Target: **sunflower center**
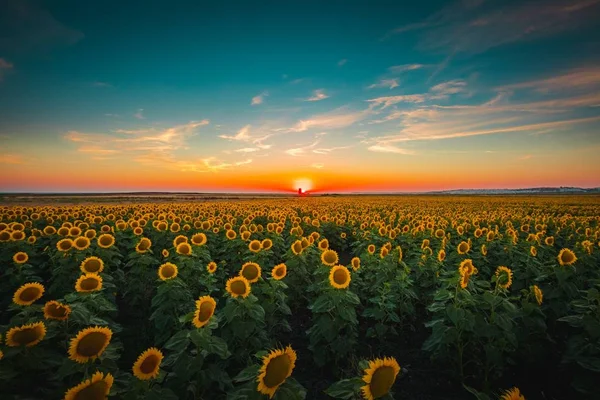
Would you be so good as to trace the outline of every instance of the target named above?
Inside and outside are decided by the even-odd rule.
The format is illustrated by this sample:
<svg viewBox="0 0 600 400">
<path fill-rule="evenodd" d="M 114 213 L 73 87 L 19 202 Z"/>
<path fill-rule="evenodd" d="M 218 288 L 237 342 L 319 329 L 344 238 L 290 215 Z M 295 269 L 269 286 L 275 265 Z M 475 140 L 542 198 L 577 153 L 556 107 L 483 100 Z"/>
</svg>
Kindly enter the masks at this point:
<svg viewBox="0 0 600 400">
<path fill-rule="evenodd" d="M 84 247 L 87 246 L 87 239 L 83 238 L 78 238 L 76 242 L 76 245 L 80 247 Z"/>
<path fill-rule="evenodd" d="M 297 242 L 295 244 L 294 242 L 294 247 L 293 249 L 296 253 L 300 253 L 302 251 L 302 247 L 301 243 Z"/>
<path fill-rule="evenodd" d="M 67 314 L 67 309 L 64 307 L 59 305 L 53 304 L 52 304 L 48 306 L 48 312 L 52 317 L 59 318 L 64 318 Z"/>
<path fill-rule="evenodd" d="M 251 243 L 251 246 L 252 250 L 259 250 L 260 248 L 260 243 L 258 242 L 255 242 Z"/>
<path fill-rule="evenodd" d="M 28 302 L 35 301 L 38 297 L 39 299 L 40 292 L 39 288 L 35 287 L 29 287 L 27 288 L 21 292 L 20 297 L 19 295 L 21 301 Z"/>
<path fill-rule="evenodd" d="M 26 256 L 23 254 L 18 254 L 16 258 L 17 258 L 17 260 L 21 262 L 26 260 Z"/>
<path fill-rule="evenodd" d="M 246 283 L 245 282 L 240 280 L 237 280 L 231 283 L 231 290 L 234 294 L 238 295 L 242 295 L 246 293 L 247 289 Z"/>
<path fill-rule="evenodd" d="M 83 290 L 90 291 L 97 289 L 99 285 L 99 281 L 94 277 L 90 277 L 82 280 L 80 285 Z"/>
<path fill-rule="evenodd" d="M 150 374 L 154 373 L 158 366 L 160 361 L 159 357 L 153 354 L 152 354 L 148 356 L 147 356 L 140 366 L 140 371 L 145 374 Z"/>
<path fill-rule="evenodd" d="M 255 280 L 258 276 L 258 269 L 255 264 L 251 264 L 244 267 L 242 273 L 243 276 L 250 281 Z"/>
<path fill-rule="evenodd" d="M 282 384 L 286 379 L 290 372 L 291 364 L 291 360 L 287 354 L 282 354 L 270 360 L 266 368 L 266 373 L 264 379 L 264 383 L 267 387 L 271 388 L 276 387 Z"/>
<path fill-rule="evenodd" d="M 573 261 L 573 257 L 572 253 L 568 252 L 564 252 L 562 256 L 562 261 L 565 263 L 569 263 Z"/>
<path fill-rule="evenodd" d="M 190 252 L 190 247 L 184 244 L 180 246 L 180 252 L 185 255 L 189 254 Z"/>
<path fill-rule="evenodd" d="M 145 240 L 141 240 L 139 244 L 139 248 L 142 250 L 147 250 L 150 246 L 150 245 L 149 241 Z"/>
<path fill-rule="evenodd" d="M 333 264 L 337 262 L 337 258 L 335 253 L 329 251 L 324 254 L 324 258 L 325 262 L 329 264 Z"/>
<path fill-rule="evenodd" d="M 278 277 L 283 276 L 284 273 L 283 268 L 277 268 L 275 271 L 275 275 Z"/>
<path fill-rule="evenodd" d="M 101 264 L 98 260 L 94 259 L 91 259 L 87 261 L 84 266 L 84 269 L 89 272 L 96 272 L 100 270 Z"/>
<path fill-rule="evenodd" d="M 347 280 L 347 272 L 342 269 L 338 269 L 340 270 L 336 270 L 333 275 L 333 279 L 336 284 L 341 285 L 345 284 Z"/>
<path fill-rule="evenodd" d="M 12 340 L 20 345 L 26 345 L 35 341 L 39 339 L 40 333 L 36 327 L 30 328 L 22 329 L 14 333 Z"/>
<path fill-rule="evenodd" d="M 103 380 L 95 382 L 78 392 L 75 396 L 75 400 L 102 400 L 106 399 L 106 393 L 108 389 L 108 384 Z"/>
<path fill-rule="evenodd" d="M 85 336 L 78 342 L 76 352 L 77 350 L 77 354 L 87 357 L 97 356 L 99 352 L 103 349 L 107 341 L 107 338 L 105 334 L 100 332 L 91 332 Z"/>
<path fill-rule="evenodd" d="M 200 305 L 198 319 L 202 322 L 204 322 L 210 319 L 213 314 L 214 310 L 214 308 L 211 302 L 205 301 Z"/>
<path fill-rule="evenodd" d="M 62 250 L 66 250 L 70 249 L 71 245 L 71 243 L 67 241 L 60 243 L 60 247 Z"/>
<path fill-rule="evenodd" d="M 388 393 L 394 383 L 395 379 L 395 372 L 393 368 L 388 366 L 382 366 L 376 370 L 373 374 L 372 379 L 370 385 L 371 392 L 374 398 L 378 398 Z"/>
</svg>

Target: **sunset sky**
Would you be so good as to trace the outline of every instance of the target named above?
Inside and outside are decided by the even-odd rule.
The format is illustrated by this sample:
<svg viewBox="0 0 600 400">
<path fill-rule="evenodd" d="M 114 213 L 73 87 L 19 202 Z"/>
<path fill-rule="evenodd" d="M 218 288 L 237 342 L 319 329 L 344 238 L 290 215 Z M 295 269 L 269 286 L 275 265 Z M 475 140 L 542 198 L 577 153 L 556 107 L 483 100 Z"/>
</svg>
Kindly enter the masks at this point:
<svg viewBox="0 0 600 400">
<path fill-rule="evenodd" d="M 600 187 L 600 32 L 594 24 L 600 17 L 600 0 L 530 1 L 463 0 L 454 2 L 354 1 L 225 1 L 217 2 L 29 1 L 0 1 L 0 192 L 87 192 L 132 191 L 266 192 L 303 189 L 318 192 L 398 192 L 466 188 L 514 188 L 538 186 Z"/>
</svg>

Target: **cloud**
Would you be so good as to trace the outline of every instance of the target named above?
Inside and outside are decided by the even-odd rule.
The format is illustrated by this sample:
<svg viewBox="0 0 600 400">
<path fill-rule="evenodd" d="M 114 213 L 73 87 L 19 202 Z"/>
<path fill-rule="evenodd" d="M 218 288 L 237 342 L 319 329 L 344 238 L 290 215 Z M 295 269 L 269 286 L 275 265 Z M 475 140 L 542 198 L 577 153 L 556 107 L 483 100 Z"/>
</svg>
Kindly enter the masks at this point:
<svg viewBox="0 0 600 400">
<path fill-rule="evenodd" d="M 156 131 L 153 129 L 135 129 L 131 130 L 123 129 L 118 129 L 113 132 L 131 135 L 137 135 L 149 133 Z"/>
<path fill-rule="evenodd" d="M 231 141 L 239 141 L 253 144 L 255 151 L 269 149 L 273 146 L 271 145 L 262 143 L 273 135 L 271 134 L 267 134 L 260 136 L 254 136 L 250 135 L 251 125 L 246 125 L 239 130 L 235 135 L 219 135 L 219 138 L 224 139 Z M 247 147 L 245 152 L 249 152 L 248 149 L 251 149 Z"/>
<path fill-rule="evenodd" d="M 257 147 L 255 148 L 243 148 L 235 150 L 233 151 L 236 152 L 245 153 L 249 153 L 258 151 L 262 150 L 261 149 Z"/>
<path fill-rule="evenodd" d="M 338 61 L 337 65 L 341 67 L 342 66 L 346 64 L 348 60 L 346 59 L 342 59 Z"/>
<path fill-rule="evenodd" d="M 266 96 L 268 96 L 268 92 L 266 91 L 258 95 L 254 96 L 251 100 L 251 105 L 259 105 L 263 103 Z"/>
<path fill-rule="evenodd" d="M 307 119 L 298 121 L 293 127 L 281 129 L 285 132 L 303 132 L 313 128 L 324 129 L 335 129 L 347 127 L 367 117 L 371 112 L 371 108 L 360 111 L 351 111 L 346 107 L 341 107 L 330 112 L 313 116 Z"/>
<path fill-rule="evenodd" d="M 312 149 L 317 146 L 320 142 L 319 138 L 317 140 L 310 144 L 305 146 L 294 148 L 290 148 L 292 149 L 285 150 L 285 153 L 291 156 L 298 156 L 303 155 L 308 151 Z"/>
<path fill-rule="evenodd" d="M 390 72 L 396 74 L 414 70 L 421 69 L 427 67 L 426 65 L 422 64 L 405 64 L 403 65 L 398 65 L 389 67 L 388 70 Z"/>
<path fill-rule="evenodd" d="M 368 89 L 379 88 L 387 88 L 392 89 L 399 86 L 399 83 L 397 79 L 383 79 L 378 82 L 379 83 L 372 84 L 367 87 Z"/>
<path fill-rule="evenodd" d="M 133 115 L 135 118 L 140 119 L 145 119 L 144 114 L 143 116 L 143 111 L 145 110 L 141 109 L 138 109 L 138 111 L 134 114 Z"/>
<path fill-rule="evenodd" d="M 412 151 L 387 144 L 379 144 L 368 147 L 368 150 L 374 152 L 386 153 L 390 153 L 406 155 L 411 155 L 415 153 Z"/>
<path fill-rule="evenodd" d="M 424 102 L 427 98 L 425 94 L 414 94 L 410 95 L 387 96 L 371 99 L 365 100 L 373 106 L 383 106 L 382 109 L 384 109 L 395 104 L 400 103 L 420 103 Z"/>
<path fill-rule="evenodd" d="M 12 70 L 13 68 L 13 64 L 10 63 L 3 58 L 0 58 L 0 81 L 1 83 L 6 72 Z"/>
<path fill-rule="evenodd" d="M 17 154 L 8 154 L 4 153 L 4 154 L 0 153 L 0 164 L 23 164 L 24 162 L 23 158 L 21 155 Z"/>
<path fill-rule="evenodd" d="M 600 0 L 558 0 L 550 2 L 486 2 L 482 0 L 470 0 L 466 1 L 458 1 L 433 14 L 423 21 L 394 29 L 386 37 L 410 31 L 416 31 L 419 38 L 418 47 L 422 50 L 448 53 L 453 52 L 472 54 L 482 53 L 492 48 L 511 43 L 552 36 L 564 31 L 591 24 L 596 20 Z"/>
<path fill-rule="evenodd" d="M 587 68 L 577 68 L 557 76 L 508 85 L 497 88 L 500 91 L 512 91 L 530 89 L 541 93 L 545 93 L 565 90 L 582 89 L 588 89 L 600 86 L 600 67 L 589 67 Z"/>
<path fill-rule="evenodd" d="M 305 101 L 318 101 L 323 100 L 328 98 L 329 96 L 324 93 L 324 89 L 318 89 L 314 91 L 312 96 L 306 99 Z"/>
<path fill-rule="evenodd" d="M 324 168 L 324 164 L 320 163 L 313 163 L 311 166 L 311 167 L 316 169 L 320 169 Z"/>
<path fill-rule="evenodd" d="M 457 79 L 438 84 L 432 87 L 429 91 L 434 93 L 430 98 L 446 98 L 450 95 L 455 94 L 467 92 L 466 91 L 467 82 L 463 80 Z"/>
<path fill-rule="evenodd" d="M 311 151 L 316 154 L 321 154 L 326 155 L 334 151 L 346 149 L 351 147 L 353 146 L 336 146 L 338 147 L 324 148 L 318 148 Z"/>
</svg>

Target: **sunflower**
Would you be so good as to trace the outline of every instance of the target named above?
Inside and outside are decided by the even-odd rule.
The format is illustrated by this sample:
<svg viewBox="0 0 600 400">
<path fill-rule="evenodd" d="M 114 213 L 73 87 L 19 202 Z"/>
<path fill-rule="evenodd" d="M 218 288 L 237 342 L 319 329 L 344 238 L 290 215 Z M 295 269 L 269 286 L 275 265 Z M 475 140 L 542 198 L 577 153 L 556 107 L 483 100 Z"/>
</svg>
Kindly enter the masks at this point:
<svg viewBox="0 0 600 400">
<path fill-rule="evenodd" d="M 46 325 L 42 322 L 33 323 L 11 328 L 6 334 L 6 344 L 10 347 L 15 347 L 22 346 L 31 347 L 36 345 L 46 336 Z"/>
<path fill-rule="evenodd" d="M 532 285 L 534 286 L 531 286 L 531 290 L 534 295 L 538 305 L 541 305 L 543 300 L 543 293 L 541 289 L 536 285 Z"/>
<path fill-rule="evenodd" d="M 205 234 L 203 233 L 195 233 L 191 238 L 191 243 L 196 246 L 201 246 L 207 243 L 207 238 Z"/>
<path fill-rule="evenodd" d="M 545 238 L 545 241 L 544 241 L 547 246 L 553 246 L 554 244 L 554 237 L 550 236 Z"/>
<path fill-rule="evenodd" d="M 472 259 L 466 259 L 461 262 L 459 269 L 462 274 L 463 270 L 465 274 L 469 275 L 476 274 L 477 270 L 472 263 Z"/>
<path fill-rule="evenodd" d="M 260 241 L 258 240 L 253 240 L 249 243 L 248 247 L 250 251 L 256 253 L 258 252 L 262 249 L 262 245 Z"/>
<path fill-rule="evenodd" d="M 291 375 L 294 369 L 297 356 L 295 351 L 289 346 L 285 349 L 279 349 L 273 350 L 262 359 L 262 364 L 257 377 L 258 386 L 257 391 L 262 394 L 267 395 L 272 399 L 281 384 L 282 385 Z"/>
<path fill-rule="evenodd" d="M 90 240 L 86 237 L 84 236 L 80 236 L 73 240 L 73 247 L 78 250 L 83 251 L 81 250 L 86 250 L 90 245 Z"/>
<path fill-rule="evenodd" d="M 487 256 L 488 250 L 487 251 L 487 246 L 484 244 L 482 244 L 481 247 L 481 253 L 483 256 Z"/>
<path fill-rule="evenodd" d="M 505 289 L 509 289 L 512 284 L 513 277 L 513 273 L 511 269 L 505 266 L 500 266 L 495 270 L 495 275 L 497 279 L 497 283 L 500 288 Z"/>
<path fill-rule="evenodd" d="M 399 256 L 398 261 L 401 262 L 403 258 L 403 252 L 401 247 L 399 246 L 396 247 L 396 248 L 398 251 Z"/>
<path fill-rule="evenodd" d="M 211 261 L 207 266 L 207 271 L 211 274 L 215 273 L 217 269 L 217 264 L 213 261 Z"/>
<path fill-rule="evenodd" d="M 233 230 L 232 229 L 228 229 L 226 232 L 226 238 L 230 240 L 232 240 L 236 238 L 237 237 L 237 233 Z"/>
<path fill-rule="evenodd" d="M 93 229 L 88 229 L 84 234 L 89 240 L 94 239 L 96 236 L 96 231 Z"/>
<path fill-rule="evenodd" d="M 369 254 L 373 255 L 376 249 L 374 244 L 369 244 L 367 248 L 367 250 L 369 253 Z"/>
<path fill-rule="evenodd" d="M 382 359 L 379 358 L 371 361 L 369 361 L 368 368 L 364 370 L 363 381 L 366 385 L 362 386 L 361 389 L 364 400 L 372 400 L 383 397 L 385 395 L 389 392 L 395 382 L 397 376 L 400 371 L 400 367 L 394 357 L 386 357 Z"/>
<path fill-rule="evenodd" d="M 152 241 L 148 238 L 145 237 L 140 239 L 135 248 L 136 252 L 140 254 L 146 253 L 150 248 L 152 244 Z"/>
<path fill-rule="evenodd" d="M 176 265 L 172 263 L 168 262 L 163 264 L 159 267 L 158 274 L 159 278 L 164 281 L 175 278 L 178 274 L 178 269 Z"/>
<path fill-rule="evenodd" d="M 530 252 L 531 256 L 536 257 L 537 255 L 537 250 L 535 246 L 531 246 L 530 248 Z"/>
<path fill-rule="evenodd" d="M 87 379 L 76 386 L 68 390 L 65 395 L 64 400 L 73 400 L 94 399 L 103 400 L 107 398 L 108 396 L 114 380 L 113 376 L 109 373 L 104 374 L 104 373 L 97 371 L 92 375 L 91 379 Z"/>
<path fill-rule="evenodd" d="M 261 275 L 261 267 L 257 263 L 251 262 L 246 262 L 242 267 L 240 271 L 239 275 L 247 279 L 249 283 L 255 283 L 260 279 Z"/>
<path fill-rule="evenodd" d="M 442 238 L 445 236 L 445 231 L 442 229 L 437 229 L 435 232 L 434 236 L 437 238 L 441 239 Z"/>
<path fill-rule="evenodd" d="M 49 226 L 44 227 L 43 231 L 44 235 L 48 236 L 52 236 L 52 235 L 56 234 L 56 228 L 53 228 L 55 227 L 49 225 Z"/>
<path fill-rule="evenodd" d="M 28 306 L 32 304 L 37 300 L 41 298 L 45 290 L 44 286 L 42 284 L 33 282 L 35 283 L 26 283 L 16 290 L 13 296 L 13 303 L 24 306 Z"/>
<path fill-rule="evenodd" d="M 78 227 L 70 227 L 68 231 L 68 235 L 74 238 L 78 237 L 82 233 L 80 228 Z"/>
<path fill-rule="evenodd" d="M 90 256 L 83 260 L 80 266 L 80 270 L 84 273 L 101 273 L 104 269 L 104 264 L 103 260 L 99 258 L 94 256 Z"/>
<path fill-rule="evenodd" d="M 153 347 L 144 351 L 137 359 L 134 364 L 132 368 L 134 376 L 141 380 L 148 380 L 153 379 L 157 377 L 159 373 L 159 368 L 163 358 L 163 353 L 158 349 Z"/>
<path fill-rule="evenodd" d="M 271 249 L 271 248 L 273 244 L 272 240 L 268 238 L 266 238 L 261 242 L 261 246 L 263 250 L 267 250 Z"/>
<path fill-rule="evenodd" d="M 519 389 L 515 387 L 512 388 L 504 392 L 503 394 L 500 398 L 500 400 L 525 400 L 525 397 L 521 394 Z"/>
<path fill-rule="evenodd" d="M 17 264 L 23 264 L 27 262 L 29 258 L 28 254 L 24 252 L 16 252 L 13 257 L 13 261 Z"/>
<path fill-rule="evenodd" d="M 56 249 L 62 252 L 65 252 L 69 250 L 73 247 L 73 242 L 71 239 L 67 238 L 63 239 L 62 239 L 56 243 Z"/>
<path fill-rule="evenodd" d="M 71 308 L 69 305 L 63 304 L 57 301 L 52 300 L 45 303 L 43 311 L 45 320 L 46 319 L 63 320 L 67 320 L 71 312 Z"/>
<path fill-rule="evenodd" d="M 385 246 L 380 249 L 380 258 L 382 259 L 386 257 L 389 253 L 389 249 Z"/>
<path fill-rule="evenodd" d="M 70 359 L 79 363 L 84 363 L 94 360 L 102 354 L 110 342 L 113 332 L 107 327 L 96 327 L 89 327 L 79 331 L 76 337 L 71 339 L 68 352 Z"/>
<path fill-rule="evenodd" d="M 136 226 L 133 230 L 134 235 L 138 236 L 142 235 L 144 231 L 142 227 Z"/>
<path fill-rule="evenodd" d="M 437 258 L 439 262 L 443 262 L 444 261 L 446 257 L 446 253 L 444 249 L 440 249 L 438 253 Z"/>
<path fill-rule="evenodd" d="M 115 238 L 111 234 L 105 233 L 104 233 L 97 238 L 97 243 L 99 247 L 104 248 L 109 248 L 113 246 L 115 242 Z"/>
<path fill-rule="evenodd" d="M 318 246 L 319 250 L 324 251 L 328 249 L 329 248 L 329 244 L 328 239 L 324 238 L 318 242 Z"/>
<path fill-rule="evenodd" d="M 271 270 L 271 275 L 273 279 L 278 280 L 282 280 L 287 274 L 287 268 L 286 264 L 282 263 L 277 265 Z"/>
<path fill-rule="evenodd" d="M 577 260 L 577 258 L 574 252 L 569 249 L 565 248 L 563 248 L 559 253 L 558 257 L 557 258 L 561 266 L 566 266 L 574 264 Z"/>
<path fill-rule="evenodd" d="M 229 294 L 234 298 L 240 297 L 245 298 L 250 294 L 251 290 L 250 284 L 247 279 L 243 276 L 238 276 L 229 279 L 226 284 L 226 289 Z"/>
<path fill-rule="evenodd" d="M 241 232 L 241 236 L 242 240 L 246 241 L 250 238 L 251 234 L 251 232 L 249 231 L 243 231 L 245 232 Z"/>
<path fill-rule="evenodd" d="M 75 286 L 76 291 L 81 293 L 85 293 L 97 291 L 101 290 L 103 285 L 103 279 L 99 274 L 95 273 L 86 273 L 80 276 L 77 280 Z"/>
<path fill-rule="evenodd" d="M 304 247 L 303 249 L 302 242 L 299 240 L 295 240 L 291 246 L 292 252 L 296 255 L 300 255 L 303 251 Z"/>
<path fill-rule="evenodd" d="M 349 270 L 344 266 L 338 265 L 331 268 L 329 276 L 329 282 L 332 287 L 336 289 L 344 289 L 348 287 L 350 283 L 351 277 Z"/>
<path fill-rule="evenodd" d="M 457 252 L 462 255 L 467 253 L 470 249 L 470 247 L 468 243 L 464 241 L 462 241 L 457 247 Z"/>
<path fill-rule="evenodd" d="M 1 230 L 0 233 L 0 242 L 6 242 L 10 240 L 11 234 L 8 230 Z"/>
<path fill-rule="evenodd" d="M 15 231 L 11 232 L 11 240 L 16 241 L 20 241 L 25 239 L 25 233 L 21 231 Z"/>
<path fill-rule="evenodd" d="M 361 262 L 359 257 L 354 257 L 353 259 L 352 257 L 351 263 L 352 267 L 355 272 L 359 270 L 361 265 L 360 266 Z"/>
<path fill-rule="evenodd" d="M 196 328 L 200 328 L 206 325 L 214 314 L 216 307 L 216 301 L 210 296 L 202 296 L 195 302 L 196 308 L 192 322 Z"/>
</svg>

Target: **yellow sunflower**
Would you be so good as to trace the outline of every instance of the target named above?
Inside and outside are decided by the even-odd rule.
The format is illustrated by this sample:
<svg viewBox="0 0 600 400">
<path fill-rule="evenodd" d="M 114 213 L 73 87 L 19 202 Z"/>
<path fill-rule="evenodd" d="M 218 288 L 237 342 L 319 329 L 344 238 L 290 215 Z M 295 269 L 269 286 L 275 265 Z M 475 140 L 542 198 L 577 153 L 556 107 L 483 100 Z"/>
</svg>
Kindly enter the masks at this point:
<svg viewBox="0 0 600 400">
<path fill-rule="evenodd" d="M 67 320 L 71 312 L 71 308 L 69 305 L 63 304 L 57 301 L 52 300 L 45 303 L 43 311 L 45 320 L 46 319 L 63 320 Z"/>
<path fill-rule="evenodd" d="M 44 286 L 39 283 L 34 282 L 30 283 L 26 283 L 16 290 L 13 296 L 13 303 L 24 306 L 29 306 L 42 297 L 45 290 Z"/>
<path fill-rule="evenodd" d="M 83 260 L 80 266 L 80 270 L 84 273 L 101 273 L 104 269 L 104 261 L 99 258 L 94 256 L 90 256 Z"/>
<path fill-rule="evenodd" d="M 233 230 L 230 229 L 226 231 L 226 235 L 227 239 L 232 240 L 236 238 L 237 237 L 237 233 Z"/>
<path fill-rule="evenodd" d="M 400 371 L 400 367 L 395 358 L 391 357 L 386 357 L 382 359 L 378 358 L 369 362 L 368 368 L 364 370 L 364 374 L 362 378 L 365 385 L 361 387 L 362 395 L 365 400 L 373 400 L 384 396 L 389 393 L 395 381 L 397 376 Z"/>
<path fill-rule="evenodd" d="M 565 248 L 563 248 L 559 253 L 558 257 L 557 258 L 561 266 L 566 266 L 574 264 L 577 260 L 577 258 L 574 252 L 569 249 Z"/>
<path fill-rule="evenodd" d="M 22 346 L 31 347 L 36 345 L 46 336 L 46 325 L 42 322 L 33 323 L 11 328 L 6 334 L 6 344 L 10 347 L 15 347 Z"/>
<path fill-rule="evenodd" d="M 286 264 L 282 263 L 278 265 L 272 268 L 271 275 L 275 280 L 280 280 L 284 278 L 287 274 L 287 268 Z"/>
<path fill-rule="evenodd" d="M 183 243 L 178 244 L 176 248 L 177 255 L 178 254 L 188 256 L 192 254 L 192 248 L 190 244 L 186 242 L 181 242 Z"/>
<path fill-rule="evenodd" d="M 302 242 L 299 240 L 295 240 L 291 246 L 292 252 L 296 255 L 298 255 L 302 253 L 304 248 L 303 249 Z"/>
<path fill-rule="evenodd" d="M 485 244 L 482 244 L 481 247 L 481 254 L 484 256 L 486 256 L 488 252 L 487 247 Z"/>
<path fill-rule="evenodd" d="M 196 308 L 192 322 L 196 328 L 200 328 L 206 325 L 214 314 L 216 307 L 216 301 L 210 296 L 202 296 L 195 302 Z"/>
<path fill-rule="evenodd" d="M 84 236 L 76 237 L 73 241 L 73 247 L 80 251 L 85 250 L 90 247 L 90 239 Z"/>
<path fill-rule="evenodd" d="M 351 280 L 350 271 L 344 266 L 338 265 L 331 268 L 329 276 L 329 282 L 332 287 L 336 289 L 343 289 L 348 288 Z"/>
<path fill-rule="evenodd" d="M 217 269 L 217 264 L 213 261 L 211 261 L 207 266 L 207 271 L 211 274 L 215 273 Z"/>
<path fill-rule="evenodd" d="M 273 350 L 267 355 L 263 357 L 262 364 L 257 377 L 258 386 L 257 391 L 262 394 L 267 395 L 272 399 L 278 389 L 291 375 L 295 367 L 297 356 L 295 351 L 289 346 L 285 349 L 279 349 Z"/>
<path fill-rule="evenodd" d="M 115 243 L 115 237 L 110 234 L 106 233 L 101 235 L 97 238 L 97 243 L 99 247 L 104 248 L 108 248 L 112 247 Z"/>
<path fill-rule="evenodd" d="M 69 250 L 73 247 L 73 242 L 71 239 L 67 238 L 63 239 L 62 239 L 56 243 L 56 247 L 58 251 L 65 252 Z"/>
<path fill-rule="evenodd" d="M 201 246 L 207 243 L 207 238 L 205 234 L 203 233 L 196 233 L 198 234 L 194 234 L 191 238 L 191 243 L 196 246 Z"/>
<path fill-rule="evenodd" d="M 544 241 L 547 246 L 553 246 L 554 244 L 554 237 L 550 236 L 545 238 L 545 241 Z"/>
<path fill-rule="evenodd" d="M 92 292 L 101 290 L 103 285 L 103 279 L 99 274 L 95 273 L 86 273 L 78 278 L 75 285 L 76 292 L 85 293 Z"/>
<path fill-rule="evenodd" d="M 145 238 L 145 237 L 140 239 L 135 248 L 136 252 L 140 254 L 146 253 L 146 252 L 151 248 L 152 242 L 149 238 Z"/>
<path fill-rule="evenodd" d="M 497 285 L 503 289 L 508 289 L 512 285 L 513 277 L 513 273 L 511 269 L 505 266 L 500 266 L 495 270 L 495 275 L 497 279 Z"/>
<path fill-rule="evenodd" d="M 359 257 L 354 257 L 353 259 L 352 257 L 351 263 L 352 267 L 355 272 L 359 270 L 361 265 L 361 261 Z"/>
<path fill-rule="evenodd" d="M 239 275 L 247 279 L 249 283 L 255 283 L 260 279 L 261 275 L 261 267 L 257 263 L 251 262 L 246 262 L 242 267 L 240 271 Z"/>
<path fill-rule="evenodd" d="M 144 351 L 138 358 L 135 362 L 132 368 L 134 376 L 141 380 L 146 380 L 155 379 L 159 375 L 159 371 L 160 365 L 163 359 L 163 353 L 158 349 L 153 347 Z"/>
<path fill-rule="evenodd" d="M 234 277 L 229 279 L 226 284 L 226 289 L 229 294 L 234 298 L 240 297 L 244 298 L 248 297 L 251 291 L 250 284 L 246 278 L 240 275 L 241 276 Z"/>
<path fill-rule="evenodd" d="M 268 238 L 266 238 L 261 242 L 261 246 L 263 250 L 267 250 L 271 249 L 271 248 L 273 244 L 272 240 Z"/>
<path fill-rule="evenodd" d="M 104 373 L 97 371 L 92 375 L 91 379 L 87 379 L 76 386 L 68 390 L 65 395 L 64 400 L 85 400 L 89 399 L 100 400 L 105 400 L 108 396 L 114 380 L 113 376 L 109 373 L 104 374 Z"/>
<path fill-rule="evenodd" d="M 374 244 L 369 244 L 367 248 L 367 250 L 369 253 L 369 254 L 373 255 L 376 249 Z"/>
<path fill-rule="evenodd" d="M 260 241 L 258 240 L 253 240 L 249 243 L 248 247 L 250 251 L 256 253 L 258 252 L 262 249 L 262 245 Z"/>
<path fill-rule="evenodd" d="M 323 264 L 329 266 L 333 266 L 337 264 L 339 259 L 336 251 L 329 249 L 325 250 L 321 253 L 321 260 Z"/>
<path fill-rule="evenodd" d="M 13 255 L 13 261 L 17 264 L 23 264 L 27 262 L 29 258 L 28 254 L 24 252 L 18 252 Z"/>
<path fill-rule="evenodd" d="M 399 246 L 396 247 L 396 248 L 398 251 L 399 256 L 398 261 L 401 262 L 403 258 L 403 252 L 401 247 Z"/>
<path fill-rule="evenodd" d="M 512 388 L 504 392 L 500 399 L 501 400 L 525 400 L 525 398 L 521 393 L 519 389 L 515 387 Z"/>
<path fill-rule="evenodd" d="M 143 234 L 144 232 L 143 228 L 138 226 L 133 229 L 133 231 L 134 235 L 139 236 Z"/>
<path fill-rule="evenodd" d="M 457 250 L 458 254 L 464 255 L 465 254 L 470 250 L 470 246 L 469 246 L 468 242 L 463 241 L 457 246 Z"/>
<path fill-rule="evenodd" d="M 55 235 L 56 233 L 56 228 L 55 228 L 52 226 L 46 226 L 43 230 L 44 235 L 49 236 Z"/>
<path fill-rule="evenodd" d="M 329 247 L 329 243 L 327 239 L 325 238 L 318 242 L 318 248 L 322 251 L 324 251 L 328 249 Z"/>
<path fill-rule="evenodd" d="M 444 249 L 440 249 L 438 253 L 437 258 L 439 262 L 443 262 L 444 261 L 446 257 L 446 253 Z"/>
<path fill-rule="evenodd" d="M 541 305 L 543 301 L 543 293 L 541 289 L 536 285 L 532 285 L 534 286 L 531 286 L 531 290 L 534 295 L 538 305 Z"/>
<path fill-rule="evenodd" d="M 25 239 L 25 233 L 21 231 L 15 231 L 11 232 L 11 240 L 16 241 L 20 241 Z"/>
<path fill-rule="evenodd" d="M 172 263 L 168 262 L 163 264 L 159 267 L 158 274 L 159 278 L 164 281 L 175 278 L 178 274 L 178 269 L 176 265 Z"/>
<path fill-rule="evenodd" d="M 530 248 L 530 252 L 531 256 L 536 257 L 537 255 L 537 250 L 535 246 L 531 246 Z"/>
<path fill-rule="evenodd" d="M 85 363 L 89 361 L 93 361 L 103 353 L 109 344 L 112 337 L 112 332 L 109 328 L 96 326 L 94 327 L 89 327 L 79 331 L 76 337 L 71 339 L 68 352 L 70 359 L 79 363 Z"/>
</svg>

